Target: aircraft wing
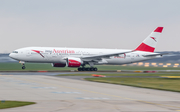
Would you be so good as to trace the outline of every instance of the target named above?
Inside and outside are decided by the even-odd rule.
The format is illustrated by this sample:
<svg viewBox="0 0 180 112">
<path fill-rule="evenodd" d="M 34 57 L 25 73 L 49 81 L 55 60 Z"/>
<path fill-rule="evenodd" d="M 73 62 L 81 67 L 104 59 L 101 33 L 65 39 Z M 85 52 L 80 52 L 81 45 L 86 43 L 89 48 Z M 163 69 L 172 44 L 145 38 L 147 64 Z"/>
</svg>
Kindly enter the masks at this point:
<svg viewBox="0 0 180 112">
<path fill-rule="evenodd" d="M 110 58 L 112 56 L 118 56 L 122 54 L 133 52 L 135 51 L 130 50 L 128 51 L 123 52 L 108 54 L 103 54 L 97 55 L 87 56 L 80 58 L 84 61 L 97 61 L 102 59 L 103 58 Z"/>
<path fill-rule="evenodd" d="M 143 55 L 144 57 L 148 57 L 159 56 L 168 55 L 170 53 L 155 53 L 157 54 L 153 54 Z"/>
</svg>

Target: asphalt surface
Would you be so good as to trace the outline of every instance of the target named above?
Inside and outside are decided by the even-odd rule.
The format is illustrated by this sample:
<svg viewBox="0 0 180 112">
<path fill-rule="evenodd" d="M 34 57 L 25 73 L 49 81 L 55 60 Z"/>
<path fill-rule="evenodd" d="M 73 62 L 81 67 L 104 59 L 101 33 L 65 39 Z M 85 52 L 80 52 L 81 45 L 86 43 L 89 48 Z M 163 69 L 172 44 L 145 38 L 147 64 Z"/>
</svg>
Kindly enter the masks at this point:
<svg viewBox="0 0 180 112">
<path fill-rule="evenodd" d="M 39 75 L 54 76 L 60 78 L 66 78 L 70 79 L 83 80 L 85 78 L 94 78 L 96 77 L 90 76 L 61 76 L 59 75 L 70 74 L 108 74 L 112 72 L 47 72 L 43 73 L 39 72 L 0 72 L 1 75 L 12 75 L 10 74 L 17 75 Z M 165 77 L 153 76 L 106 76 L 109 77 L 121 77 L 136 78 L 163 78 Z M 124 72 L 113 72 L 113 74 L 124 74 Z M 136 74 L 136 73 L 131 72 L 127 72 L 126 73 L 130 74 L 134 73 L 132 74 Z M 55 76 L 58 75 L 60 76 Z M 137 75 L 138 74 L 139 74 L 138 72 Z"/>
<path fill-rule="evenodd" d="M 121 74 L 125 73 L 132 74 L 136 74 L 133 72 L 0 72 L 1 75 L 13 75 L 11 74 L 16 75 L 46 75 L 51 76 L 60 75 L 63 74 L 61 75 L 68 74 L 111 74 L 109 73 L 117 74 Z"/>
<path fill-rule="evenodd" d="M 66 78 L 57 77 L 46 75 L 33 75 L 29 74 L 29 75 L 18 74 L 14 75 L 13 73 L 7 75 L 0 73 L 0 100 L 9 100 L 28 101 L 32 101 L 37 103 L 37 104 L 21 107 L 0 110 L 0 112 L 171 112 L 176 111 L 174 112 L 180 111 L 180 93 L 141 88 L 110 84 L 103 83 L 91 82 L 81 80 L 77 80 Z"/>
<path fill-rule="evenodd" d="M 169 78 L 167 77 L 152 76 L 105 76 L 107 77 L 111 77 L 118 78 L 116 77 L 125 78 Z M 55 77 L 62 78 L 74 79 L 79 80 L 84 80 L 84 78 L 97 78 L 99 77 L 87 76 L 57 76 Z"/>
</svg>

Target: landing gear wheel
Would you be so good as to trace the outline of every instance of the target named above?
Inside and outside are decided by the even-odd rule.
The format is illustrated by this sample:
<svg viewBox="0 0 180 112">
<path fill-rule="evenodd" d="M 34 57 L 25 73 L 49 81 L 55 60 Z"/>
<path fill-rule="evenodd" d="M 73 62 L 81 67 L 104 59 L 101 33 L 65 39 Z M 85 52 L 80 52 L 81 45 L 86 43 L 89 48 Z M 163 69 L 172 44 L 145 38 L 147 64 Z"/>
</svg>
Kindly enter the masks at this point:
<svg viewBox="0 0 180 112">
<path fill-rule="evenodd" d="M 82 68 L 82 71 L 85 71 L 85 68 Z"/>
<path fill-rule="evenodd" d="M 85 71 L 88 71 L 88 68 L 85 68 Z"/>
<path fill-rule="evenodd" d="M 25 69 L 27 67 L 23 66 L 22 65 L 22 69 Z"/>
<path fill-rule="evenodd" d="M 89 67 L 87 68 L 83 68 L 85 67 L 80 68 L 79 66 L 78 71 L 97 71 L 99 69 L 96 68 L 92 68 L 94 67 L 90 68 Z"/>
<path fill-rule="evenodd" d="M 78 68 L 78 71 L 82 71 L 82 68 Z"/>
<path fill-rule="evenodd" d="M 97 68 L 93 68 L 93 71 L 97 71 Z"/>
<path fill-rule="evenodd" d="M 90 68 L 90 71 L 93 71 L 93 68 Z"/>
</svg>

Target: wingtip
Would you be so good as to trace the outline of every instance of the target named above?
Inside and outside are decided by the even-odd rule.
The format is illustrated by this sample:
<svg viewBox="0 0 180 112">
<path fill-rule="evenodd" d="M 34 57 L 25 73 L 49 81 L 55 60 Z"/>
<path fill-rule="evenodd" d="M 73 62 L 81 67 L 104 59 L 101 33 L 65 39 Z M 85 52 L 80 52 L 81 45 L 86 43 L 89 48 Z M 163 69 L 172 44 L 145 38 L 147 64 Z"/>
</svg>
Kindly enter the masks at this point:
<svg viewBox="0 0 180 112">
<path fill-rule="evenodd" d="M 161 33 L 163 29 L 163 27 L 157 27 L 154 31 L 154 32 L 158 32 Z"/>
</svg>

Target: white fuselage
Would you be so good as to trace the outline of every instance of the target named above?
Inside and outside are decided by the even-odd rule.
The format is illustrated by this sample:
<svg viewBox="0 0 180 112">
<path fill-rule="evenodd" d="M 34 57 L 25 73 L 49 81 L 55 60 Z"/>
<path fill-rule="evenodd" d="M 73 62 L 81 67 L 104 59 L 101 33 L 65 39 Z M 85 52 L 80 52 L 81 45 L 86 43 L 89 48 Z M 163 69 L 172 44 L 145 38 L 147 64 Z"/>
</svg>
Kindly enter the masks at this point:
<svg viewBox="0 0 180 112">
<path fill-rule="evenodd" d="M 65 61 L 64 58 L 73 57 L 80 58 L 94 56 L 106 54 L 111 54 L 121 52 L 127 52 L 132 50 L 113 49 L 99 49 L 81 48 L 70 48 L 52 47 L 26 47 L 28 48 L 23 48 L 15 50 L 16 52 L 10 54 L 10 57 L 17 60 L 27 62 L 47 63 L 61 63 L 65 64 L 66 63 L 66 59 Z M 122 54 L 118 56 L 112 56 L 108 58 L 102 58 L 102 59 L 97 61 L 94 63 L 95 65 L 104 64 L 118 65 L 132 63 L 147 60 L 155 58 L 157 58 L 157 56 L 151 57 L 145 57 L 142 55 L 157 54 L 155 53 L 140 51 L 133 51 L 133 52 Z"/>
</svg>

